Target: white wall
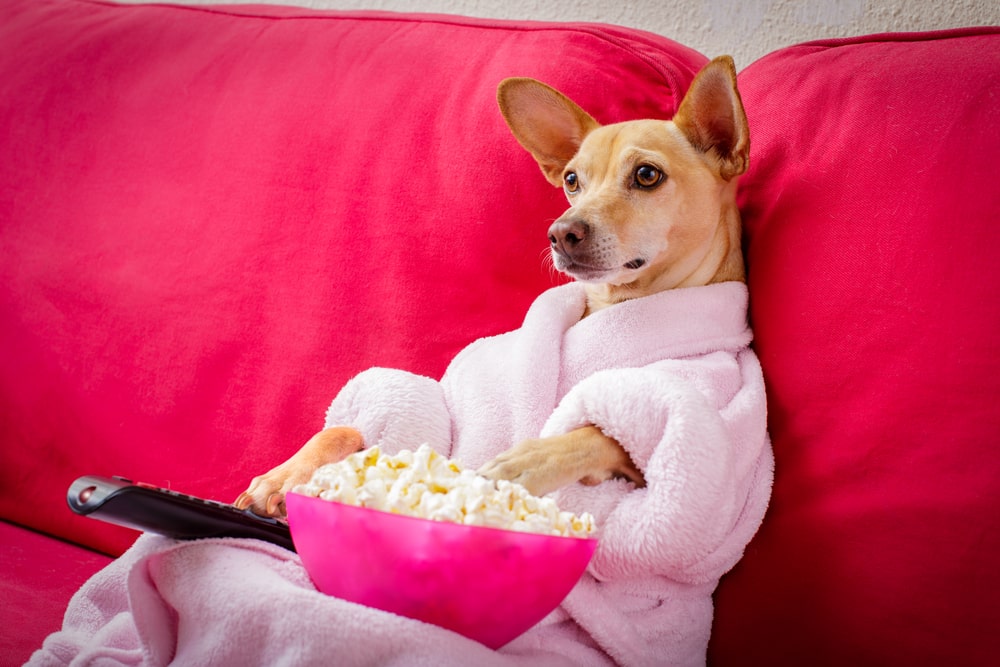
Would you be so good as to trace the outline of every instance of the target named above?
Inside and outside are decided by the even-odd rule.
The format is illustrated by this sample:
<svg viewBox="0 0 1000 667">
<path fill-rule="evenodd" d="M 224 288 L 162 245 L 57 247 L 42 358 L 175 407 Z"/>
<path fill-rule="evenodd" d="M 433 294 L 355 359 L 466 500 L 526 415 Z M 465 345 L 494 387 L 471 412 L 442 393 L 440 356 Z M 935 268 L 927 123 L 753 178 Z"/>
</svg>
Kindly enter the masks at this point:
<svg viewBox="0 0 1000 667">
<path fill-rule="evenodd" d="M 727 53 L 733 55 L 740 69 L 759 57 L 782 46 L 815 39 L 897 31 L 920 31 L 979 25 L 1000 25 L 1000 1 L 996 0 L 539 0 L 256 0 L 260 2 L 320 8 L 434 12 L 492 18 L 606 22 L 643 29 L 672 38 L 710 57 Z M 190 4 L 247 4 L 255 0 L 173 0 Z"/>
</svg>

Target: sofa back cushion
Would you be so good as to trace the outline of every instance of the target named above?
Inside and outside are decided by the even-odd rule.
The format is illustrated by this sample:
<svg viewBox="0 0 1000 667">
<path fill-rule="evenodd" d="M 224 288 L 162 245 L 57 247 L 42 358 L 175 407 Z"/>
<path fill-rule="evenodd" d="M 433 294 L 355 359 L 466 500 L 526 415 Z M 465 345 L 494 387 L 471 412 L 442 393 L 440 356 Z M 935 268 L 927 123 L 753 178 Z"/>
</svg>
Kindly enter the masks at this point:
<svg viewBox="0 0 1000 667">
<path fill-rule="evenodd" d="M 80 474 L 116 474 L 222 500 L 232 500 L 254 476 L 281 462 L 322 426 L 326 406 L 347 378 L 376 364 L 438 376 L 453 355 L 475 338 L 516 328 L 533 297 L 557 280 L 544 259 L 547 227 L 567 204 L 505 127 L 495 100 L 497 83 L 507 76 L 532 76 L 562 89 L 605 123 L 637 117 L 670 117 L 705 56 L 661 37 L 611 26 L 487 21 L 384 13 L 324 12 L 278 7 L 121 6 L 85 0 L 8 0 L 0 6 L 0 348 L 6 351 L 0 365 L 0 517 L 115 553 L 127 546 L 135 534 L 70 514 L 65 503 L 66 487 Z"/>
<path fill-rule="evenodd" d="M 711 657 L 723 664 L 896 665 L 988 664 L 997 661 L 993 628 L 999 627 L 1000 554 L 1000 354 L 997 349 L 1000 320 L 1000 198 L 996 157 L 1000 152 L 1000 30 L 980 29 L 928 34 L 888 35 L 806 44 L 772 53 L 739 74 L 752 134 L 751 168 L 741 186 L 755 344 L 765 371 L 776 466 L 774 492 L 766 520 L 744 559 L 720 587 Z"/>
</svg>

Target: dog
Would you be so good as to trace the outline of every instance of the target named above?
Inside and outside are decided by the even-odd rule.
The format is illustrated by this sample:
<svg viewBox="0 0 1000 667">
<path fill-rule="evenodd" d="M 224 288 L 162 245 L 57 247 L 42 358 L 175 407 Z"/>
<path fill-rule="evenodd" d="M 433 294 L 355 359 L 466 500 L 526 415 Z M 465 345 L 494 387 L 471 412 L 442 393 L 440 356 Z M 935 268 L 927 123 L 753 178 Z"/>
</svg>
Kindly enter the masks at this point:
<svg viewBox="0 0 1000 667">
<path fill-rule="evenodd" d="M 497 96 L 501 112 L 516 140 L 535 158 L 548 182 L 564 190 L 571 207 L 547 229 L 554 267 L 586 286 L 585 317 L 620 303 L 672 289 L 745 279 L 736 196 L 737 176 L 747 169 L 749 157 L 749 129 L 736 83 L 735 63 L 726 55 L 712 61 L 697 74 L 672 121 L 636 120 L 603 126 L 565 95 L 541 82 L 526 78 L 509 78 L 499 84 Z M 477 469 L 484 476 L 521 482 L 532 494 L 543 495 L 575 482 L 593 486 L 611 478 L 624 478 L 640 488 L 645 484 L 643 474 L 618 441 L 591 424 L 561 435 L 524 440 Z M 335 425 L 316 434 L 286 461 L 253 480 L 234 505 L 267 516 L 283 516 L 285 493 L 309 479 L 318 466 L 339 460 L 367 446 L 359 429 Z"/>
<path fill-rule="evenodd" d="M 704 665 L 713 617 L 712 594 L 721 576 L 737 562 L 765 516 L 773 476 L 773 458 L 766 426 L 766 395 L 760 365 L 752 349 L 736 193 L 738 176 L 749 167 L 749 133 L 732 59 L 724 56 L 709 62 L 695 77 L 672 120 L 639 120 L 603 125 L 560 92 L 531 78 L 502 80 L 497 93 L 500 110 L 515 139 L 534 157 L 548 181 L 563 189 L 571 206 L 547 229 L 553 265 L 574 280 L 542 292 L 530 306 L 520 329 L 472 342 L 452 360 L 440 381 L 393 369 L 370 368 L 345 383 L 329 407 L 324 428 L 288 460 L 252 481 L 235 505 L 267 516 L 283 516 L 285 495 L 320 466 L 376 444 L 387 454 L 425 443 L 487 477 L 517 481 L 535 495 L 553 493 L 560 509 L 594 516 L 599 544 L 586 572 L 556 610 L 528 632 L 514 652 L 581 665 Z"/>
</svg>

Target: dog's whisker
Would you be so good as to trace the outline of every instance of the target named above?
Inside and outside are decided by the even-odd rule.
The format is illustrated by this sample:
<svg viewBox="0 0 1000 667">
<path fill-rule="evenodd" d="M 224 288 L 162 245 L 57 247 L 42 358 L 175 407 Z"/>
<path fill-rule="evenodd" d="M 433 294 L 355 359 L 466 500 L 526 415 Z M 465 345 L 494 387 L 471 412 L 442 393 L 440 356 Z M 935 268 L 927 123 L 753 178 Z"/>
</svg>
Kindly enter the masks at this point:
<svg viewBox="0 0 1000 667">
<path fill-rule="evenodd" d="M 546 248 L 540 252 L 540 260 L 544 268 L 547 269 L 550 279 L 554 280 L 558 276 L 559 272 L 555 267 L 550 248 Z"/>
</svg>

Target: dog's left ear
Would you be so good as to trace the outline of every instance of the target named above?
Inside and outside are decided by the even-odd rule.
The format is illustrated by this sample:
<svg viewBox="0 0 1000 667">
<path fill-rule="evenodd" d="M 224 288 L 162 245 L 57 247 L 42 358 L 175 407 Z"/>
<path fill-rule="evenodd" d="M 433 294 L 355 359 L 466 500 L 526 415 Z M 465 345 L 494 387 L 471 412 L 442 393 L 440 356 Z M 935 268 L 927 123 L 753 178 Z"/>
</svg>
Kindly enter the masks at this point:
<svg viewBox="0 0 1000 667">
<path fill-rule="evenodd" d="M 502 114 L 517 141 L 535 158 L 548 180 L 557 187 L 563 187 L 562 173 L 565 166 L 577 152 L 585 136 L 598 127 L 599 123 L 580 107 L 554 88 L 532 78 L 506 78 L 498 85 L 497 98 Z"/>
<path fill-rule="evenodd" d="M 720 159 L 720 174 L 726 181 L 745 172 L 749 162 L 749 130 L 745 113 L 737 87 L 735 64 L 730 56 L 721 56 L 714 59 L 697 74 L 672 121 L 696 148 L 706 153 L 712 151 Z"/>
</svg>

